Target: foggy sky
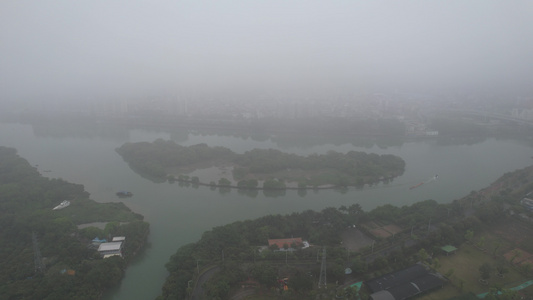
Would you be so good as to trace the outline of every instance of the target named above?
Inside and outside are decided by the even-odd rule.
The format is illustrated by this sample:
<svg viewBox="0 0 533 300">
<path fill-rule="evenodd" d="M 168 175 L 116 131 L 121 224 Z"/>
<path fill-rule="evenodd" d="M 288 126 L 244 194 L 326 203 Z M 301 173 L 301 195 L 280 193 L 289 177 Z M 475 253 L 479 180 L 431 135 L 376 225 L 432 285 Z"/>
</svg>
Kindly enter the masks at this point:
<svg viewBox="0 0 533 300">
<path fill-rule="evenodd" d="M 58 1 L 0 1 L 0 97 L 2 102 L 65 96 L 75 98 L 87 95 L 101 96 L 114 95 L 129 96 L 154 93 L 176 95 L 191 93 L 220 93 L 236 91 L 255 93 L 373 91 L 388 89 L 499 89 L 530 91 L 533 84 L 533 1 L 448 0 L 442 1 L 295 1 L 288 0 L 248 1 Z"/>
</svg>

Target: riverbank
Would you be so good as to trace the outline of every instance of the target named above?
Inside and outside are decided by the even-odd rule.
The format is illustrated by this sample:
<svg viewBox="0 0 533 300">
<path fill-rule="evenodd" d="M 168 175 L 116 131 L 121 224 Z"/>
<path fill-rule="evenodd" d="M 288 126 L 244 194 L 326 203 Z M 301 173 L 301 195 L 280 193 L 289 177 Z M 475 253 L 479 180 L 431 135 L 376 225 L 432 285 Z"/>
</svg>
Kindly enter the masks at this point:
<svg viewBox="0 0 533 300">
<path fill-rule="evenodd" d="M 435 249 L 453 243 L 460 248 L 457 252 L 465 252 L 463 248 L 470 248 L 471 240 L 464 234 L 464 228 L 474 227 L 476 232 L 483 232 L 482 241 L 477 243 L 475 251 L 486 252 L 480 245 L 487 235 L 500 235 L 490 239 L 498 243 L 490 255 L 476 253 L 476 260 L 469 258 L 468 269 L 464 269 L 465 263 L 461 260 L 453 262 L 444 268 L 437 264 L 432 265 L 443 274 L 451 269 L 460 270 L 452 276 L 447 274 L 449 284 L 439 291 L 438 299 L 451 297 L 441 297 L 447 293 L 460 294 L 453 286 L 459 281 L 465 282 L 466 291 L 479 293 L 481 287 L 477 283 L 477 269 L 472 267 L 489 262 L 494 265 L 501 262 L 502 253 L 511 253 L 518 245 L 531 249 L 531 245 L 522 243 L 523 238 L 531 232 L 531 224 L 528 225 L 528 234 L 505 232 L 505 228 L 516 229 L 511 223 L 517 225 L 523 222 L 509 207 L 520 210 L 519 205 L 522 195 L 533 188 L 533 165 L 504 175 L 486 187 L 449 204 L 438 204 L 432 199 L 399 208 L 392 206 L 377 207 L 374 211 L 366 212 L 356 205 L 337 209 L 330 207 L 319 212 L 309 211 L 287 215 L 269 215 L 245 223 L 237 222 L 214 228 L 204 233 L 199 241 L 180 248 L 167 264 L 170 275 L 159 299 L 185 299 L 192 293 L 194 299 L 207 296 L 211 298 L 228 298 L 239 293 L 245 279 L 253 283 L 264 299 L 275 298 L 285 289 L 277 287 L 275 283 L 278 278 L 290 278 L 290 290 L 303 294 L 300 298 L 308 298 L 307 293 L 312 290 L 315 295 L 324 291 L 313 289 L 308 274 L 317 279 L 318 271 L 315 256 L 321 249 L 322 245 L 328 246 L 328 259 L 336 261 L 328 266 L 331 270 L 328 276 L 331 282 L 343 282 L 355 279 L 344 272 L 346 264 L 352 266 L 359 281 L 369 278 L 377 273 L 386 273 L 403 268 L 414 261 L 429 264 L 420 253 L 425 253 L 424 247 Z M 292 236 L 295 231 L 313 245 L 301 249 L 294 243 L 285 247 L 294 247 L 293 251 L 279 251 L 277 246 L 265 246 L 273 234 L 279 237 Z M 388 228 L 395 227 L 395 233 L 384 237 L 364 229 L 369 220 L 375 224 L 388 224 Z M 208 273 L 204 276 L 196 276 L 200 269 L 193 263 L 200 261 L 208 266 L 218 265 L 217 273 Z M 354 233 L 346 234 L 350 230 L 360 232 L 359 245 L 348 244 L 342 233 L 352 240 Z M 514 273 L 512 277 L 505 279 L 507 283 L 529 276 L 529 269 L 523 274 Z M 441 259 L 448 264 L 448 254 L 436 252 L 430 256 L 437 261 Z M 193 288 L 184 290 L 186 277 L 176 276 L 189 272 Z M 485 199 L 470 206 L 471 195 L 484 195 Z M 229 286 L 225 291 L 217 288 L 220 283 Z M 399 253 L 393 264 L 390 258 Z M 514 241 L 508 244 L 510 236 L 516 237 Z M 466 250 L 467 256 L 472 256 L 471 250 Z M 303 280 L 308 284 L 304 287 L 300 286 Z M 509 197 L 504 200 L 499 198 L 504 195 Z M 243 245 L 240 247 L 231 247 L 235 244 Z M 427 218 L 433 223 L 427 225 Z M 494 224 L 507 218 L 503 223 Z M 353 248 L 344 251 L 347 246 Z M 307 274 L 299 279 L 300 274 Z M 188 270 L 182 266 L 190 266 Z"/>
<path fill-rule="evenodd" d="M 134 212 L 122 203 L 99 203 L 89 198 L 89 194 L 83 185 L 68 182 L 61 179 L 43 177 L 28 161 L 17 154 L 17 150 L 1 146 L 0 151 L 0 197 L 3 214 L 0 215 L 0 222 L 8 230 L 0 238 L 0 242 L 7 251 L 0 252 L 0 268 L 6 272 L 0 272 L 2 296 L 9 298 L 46 299 L 50 298 L 67 299 L 75 295 L 83 295 L 88 299 L 100 299 L 104 291 L 119 285 L 129 262 L 146 243 L 149 231 L 149 224 L 143 221 L 143 216 Z M 122 257 L 103 258 L 92 242 L 94 238 L 109 238 L 123 235 L 127 239 L 121 250 Z M 54 209 L 60 199 L 68 199 L 70 204 L 60 209 Z M 27 263 L 27 253 L 34 253 L 34 264 Z M 104 229 L 97 228 L 104 223 Z M 67 279 L 75 275 L 74 279 Z"/>
<path fill-rule="evenodd" d="M 237 135 L 203 135 L 192 133 L 180 135 L 179 127 L 173 132 L 135 129 L 115 136 L 109 131 L 96 132 L 90 135 L 73 133 L 63 136 L 49 135 L 28 125 L 16 124 L 4 124 L 0 129 L 0 139 L 6 145 L 13 145 L 33 164 L 54 172 L 42 174 L 48 178 L 58 177 L 84 185 L 93 199 L 99 202 L 118 202 L 114 192 L 124 189 L 132 192 L 135 196 L 124 202 L 128 207 L 143 215 L 150 224 L 151 232 L 146 250 L 130 264 L 120 286 L 105 293 L 104 300 L 154 299 L 161 291 L 161 286 L 167 275 L 164 266 L 170 256 L 181 246 L 198 240 L 203 232 L 214 227 L 240 220 L 254 219 L 269 214 L 288 214 L 309 209 L 318 210 L 328 207 L 350 206 L 355 203 L 360 204 L 364 210 L 370 210 L 378 206 L 387 204 L 401 206 L 427 199 L 434 199 L 441 203 L 446 203 L 487 186 L 502 174 L 531 164 L 532 149 L 529 141 L 506 139 L 487 139 L 466 144 L 462 143 L 442 144 L 436 141 L 421 141 L 392 145 L 388 144 L 377 146 L 371 141 L 336 139 L 330 136 L 323 140 L 304 141 L 300 135 L 281 140 L 279 136 L 259 141 Z M 333 190 L 308 191 L 304 197 L 294 191 L 287 191 L 283 197 L 269 197 L 260 192 L 254 199 L 233 189 L 228 193 L 212 191 L 207 187 L 189 188 L 166 182 L 157 183 L 146 179 L 133 172 L 114 149 L 126 142 L 152 141 L 158 138 L 173 139 L 185 145 L 205 143 L 211 146 L 224 146 L 240 153 L 256 148 L 275 148 L 300 155 L 323 154 L 330 150 L 346 153 L 351 150 L 370 152 L 381 154 L 389 153 L 402 157 L 408 165 L 404 174 L 388 185 L 379 185 L 359 190 L 350 187 L 346 194 Z M 409 187 L 438 173 L 439 180 L 410 191 Z"/>
<path fill-rule="evenodd" d="M 235 166 L 226 164 L 221 166 L 213 166 L 206 168 L 198 169 L 187 172 L 187 170 L 182 170 L 184 172 L 179 172 L 180 170 L 176 170 L 167 176 L 167 179 L 169 183 L 177 182 L 192 185 L 205 186 L 213 188 L 227 188 L 243 190 L 322 190 L 342 188 L 347 188 L 347 186 L 328 184 L 314 186 L 302 185 L 295 181 L 284 181 L 284 187 L 280 188 L 264 188 L 265 179 L 260 179 L 249 177 L 242 180 L 257 180 L 258 185 L 254 187 L 239 185 L 239 182 L 231 177 L 225 177 L 231 175 Z M 366 183 L 356 187 L 363 188 L 366 186 L 382 183 L 389 183 L 396 177 L 385 177 L 387 178 L 382 178 L 376 182 L 370 184 Z M 223 178 L 227 179 L 231 183 L 227 184 L 217 184 Z M 270 174 L 273 178 L 285 178 L 278 173 L 276 174 Z M 288 170 L 295 173 L 299 171 Z M 180 175 L 186 172 L 186 176 Z M 190 178 L 198 178 L 198 180 L 194 180 Z M 201 177 L 203 180 L 199 181 Z M 281 176 L 277 177 L 275 175 Z"/>
</svg>

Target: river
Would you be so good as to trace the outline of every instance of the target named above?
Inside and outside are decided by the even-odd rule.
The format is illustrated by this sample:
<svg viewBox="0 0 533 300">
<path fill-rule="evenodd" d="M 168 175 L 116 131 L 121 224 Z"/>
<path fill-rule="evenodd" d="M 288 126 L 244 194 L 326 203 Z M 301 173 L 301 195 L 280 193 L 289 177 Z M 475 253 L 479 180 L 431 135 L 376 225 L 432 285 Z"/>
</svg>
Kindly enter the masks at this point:
<svg viewBox="0 0 533 300">
<path fill-rule="evenodd" d="M 0 145 L 17 148 L 19 154 L 42 171 L 44 176 L 64 179 L 70 182 L 83 184 L 93 199 L 99 202 L 123 201 L 133 210 L 144 215 L 151 226 L 148 246 L 145 252 L 130 265 L 120 286 L 106 293 L 105 300 L 153 299 L 158 295 L 167 274 L 164 265 L 179 246 L 198 240 L 203 232 L 217 226 L 240 220 L 256 218 L 268 214 L 285 214 L 309 209 L 318 210 L 331 206 L 336 207 L 359 203 L 366 211 L 387 203 L 399 206 L 411 204 L 422 200 L 433 199 L 441 203 L 447 203 L 486 186 L 505 173 L 532 164 L 533 149 L 530 141 L 483 139 L 467 143 L 444 143 L 438 140 L 427 140 L 391 143 L 387 145 L 352 140 L 345 142 L 338 138 L 333 142 L 314 142 L 296 137 L 264 137 L 256 139 L 234 135 L 204 135 L 187 132 L 172 132 L 122 129 L 114 131 L 87 132 L 69 131 L 63 134 L 56 134 L 39 126 L 9 123 L 0 123 Z M 151 182 L 134 173 L 114 150 L 125 142 L 152 141 L 157 138 L 172 139 L 183 145 L 205 143 L 211 146 L 225 146 L 239 153 L 256 148 L 273 148 L 297 154 L 325 153 L 330 150 L 346 152 L 351 150 L 398 155 L 406 161 L 405 173 L 388 184 L 357 190 L 353 188 L 344 193 L 336 190 L 309 191 L 305 196 L 300 196 L 297 191 L 287 191 L 283 197 L 267 197 L 260 191 L 257 197 L 242 195 L 233 190 L 227 194 L 222 194 L 207 187 L 181 187 L 177 184 Z M 114 193 L 120 190 L 132 191 L 134 198 L 118 199 Z M 421 182 L 428 182 L 414 190 L 408 188 Z M 439 179 L 430 181 L 437 173 Z"/>
</svg>

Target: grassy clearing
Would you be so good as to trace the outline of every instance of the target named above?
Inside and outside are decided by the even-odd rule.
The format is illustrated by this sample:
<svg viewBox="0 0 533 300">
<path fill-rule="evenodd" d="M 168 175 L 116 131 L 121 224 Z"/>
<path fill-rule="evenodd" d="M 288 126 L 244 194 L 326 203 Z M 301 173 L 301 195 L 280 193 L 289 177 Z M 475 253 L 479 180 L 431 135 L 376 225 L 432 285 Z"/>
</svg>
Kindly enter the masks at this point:
<svg viewBox="0 0 533 300">
<path fill-rule="evenodd" d="M 82 224 L 96 222 L 108 222 L 112 221 L 123 222 L 129 222 L 143 219 L 142 215 L 132 212 L 125 204 L 121 202 L 99 203 L 90 199 L 75 199 L 71 201 L 71 205 L 63 209 L 55 211 L 50 210 L 46 212 L 59 217 L 67 217 L 71 219 L 74 224 Z"/>
<path fill-rule="evenodd" d="M 506 265 L 509 271 L 504 278 L 496 277 L 496 271 L 493 271 L 487 285 L 484 285 L 479 282 L 480 276 L 479 268 L 482 264 L 488 263 L 495 267 L 501 260 L 501 256 L 493 257 L 489 251 L 484 252 L 478 249 L 472 244 L 465 243 L 461 245 L 456 253 L 448 256 L 438 256 L 441 265 L 437 270 L 442 274 L 446 274 L 451 269 L 455 270 L 450 277 L 450 283 L 441 289 L 419 298 L 424 300 L 443 299 L 447 299 L 467 292 L 471 292 L 477 294 L 488 291 L 490 287 L 495 286 L 512 287 L 528 279 L 518 272 L 509 265 Z M 488 240 L 489 235 L 485 237 Z"/>
<path fill-rule="evenodd" d="M 486 232 L 481 234 L 477 237 L 473 239 L 473 244 L 477 245 L 480 244 L 484 248 L 485 248 L 487 253 L 491 255 L 495 255 L 501 257 L 504 253 L 513 249 L 516 247 L 516 243 L 512 241 L 508 240 L 509 236 L 503 236 L 496 234 L 492 232 Z"/>
<path fill-rule="evenodd" d="M 461 294 L 459 290 L 455 287 L 449 284 L 438 290 L 434 291 L 433 291 L 425 295 L 423 295 L 416 299 L 423 300 L 436 300 L 449 299 L 453 297 L 457 296 Z"/>
</svg>

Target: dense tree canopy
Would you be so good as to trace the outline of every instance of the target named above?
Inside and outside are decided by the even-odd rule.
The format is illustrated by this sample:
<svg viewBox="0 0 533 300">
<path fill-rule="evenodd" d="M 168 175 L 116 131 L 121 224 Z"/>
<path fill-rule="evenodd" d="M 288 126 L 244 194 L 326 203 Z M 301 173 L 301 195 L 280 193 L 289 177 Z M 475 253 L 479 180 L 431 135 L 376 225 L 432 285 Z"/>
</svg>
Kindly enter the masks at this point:
<svg viewBox="0 0 533 300">
<path fill-rule="evenodd" d="M 351 151 L 345 154 L 334 151 L 330 151 L 326 154 L 303 156 L 287 153 L 272 149 L 254 149 L 239 155 L 224 147 L 210 147 L 205 144 L 200 144 L 186 147 L 179 145 L 172 141 L 166 141 L 159 139 L 151 143 L 146 142 L 126 143 L 116 150 L 131 167 L 145 177 L 166 178 L 170 171 L 185 167 L 195 169 L 201 165 L 205 167 L 222 163 L 233 165 L 233 176 L 235 181 L 246 180 L 271 180 L 262 187 L 268 189 L 286 188 L 277 184 L 272 185 L 275 178 L 299 183 L 299 187 L 327 185 L 342 186 L 358 186 L 368 183 L 374 183 L 383 179 L 396 177 L 404 172 L 405 162 L 397 156 Z M 254 185 L 247 185 L 243 183 L 238 187 L 245 188 L 250 188 Z"/>
<path fill-rule="evenodd" d="M 433 199 L 409 206 L 399 207 L 388 205 L 379 207 L 370 212 L 364 212 L 358 204 L 338 208 L 328 207 L 319 212 L 309 210 L 288 215 L 269 215 L 253 220 L 240 221 L 206 231 L 198 242 L 181 247 L 166 265 L 170 274 L 158 299 L 187 299 L 187 283 L 195 278 L 197 261 L 206 266 L 218 265 L 222 267 L 206 286 L 211 297 L 225 299 L 228 295 L 228 287 L 234 286 L 246 278 L 252 278 L 264 286 L 269 287 L 276 286 L 279 275 L 277 263 L 283 262 L 287 259 L 304 262 L 316 262 L 317 249 L 327 246 L 329 258 L 334 262 L 328 269 L 328 278 L 333 281 L 343 279 L 346 264 L 350 265 L 355 272 L 362 273 L 366 272 L 370 265 L 358 253 L 350 259 L 341 243 L 341 234 L 346 228 L 356 224 L 363 230 L 361 224 L 373 220 L 404 225 L 406 236 L 410 231 L 411 226 L 424 226 L 423 231 L 426 232 L 427 217 L 434 217 L 436 221 L 445 217 L 438 212 L 445 211 L 447 206 L 438 204 Z M 278 247 L 267 247 L 267 240 L 288 237 L 301 237 L 311 244 L 320 246 L 282 254 L 277 253 Z M 289 286 L 297 293 L 309 290 L 310 278 L 300 270 L 293 270 Z M 390 264 L 386 258 L 379 257 L 372 263 L 371 268 L 382 268 Z M 443 227 L 439 243 L 456 237 L 456 232 L 452 229 L 451 236 L 446 236 L 447 227 Z M 406 260 L 403 254 L 399 253 L 391 259 L 396 262 Z M 237 274 L 230 270 L 240 270 Z M 285 245 L 285 249 L 294 245 Z M 336 262 L 335 257 L 341 260 Z"/>
<path fill-rule="evenodd" d="M 204 233 L 199 241 L 180 248 L 167 264 L 169 276 L 158 299 L 186 299 L 188 295 L 187 284 L 196 280 L 196 263 L 200 261 L 200 268 L 219 267 L 217 274 L 205 285 L 207 294 L 212 298 L 228 298 L 233 288 L 239 285 L 242 280 L 251 279 L 268 288 L 278 287 L 281 274 L 291 274 L 288 285 L 293 292 L 302 293 L 309 290 L 309 273 L 302 273 L 302 268 L 290 269 L 291 262 L 300 267 L 307 264 L 317 266 L 318 254 L 324 245 L 327 249 L 328 258 L 327 279 L 335 281 L 344 279 L 344 270 L 347 265 L 357 274 L 363 277 L 373 272 L 391 272 L 391 265 L 398 269 L 418 261 L 422 261 L 437 269 L 440 260 L 428 256 L 448 244 L 458 245 L 473 238 L 474 233 L 484 226 L 493 226 L 493 215 L 504 219 L 503 203 L 513 204 L 521 199 L 526 191 L 530 191 L 533 186 L 529 183 L 533 177 L 533 166 L 501 177 L 494 186 L 514 186 L 514 192 L 502 191 L 513 196 L 501 199 L 502 193 L 477 204 L 472 212 L 472 197 L 476 197 L 476 192 L 446 205 L 432 200 L 426 200 L 407 206 L 398 207 L 389 204 L 380 206 L 369 212 L 364 212 L 359 204 L 336 208 L 328 207 L 319 212 L 308 210 L 288 215 L 268 215 L 255 220 L 240 221 L 217 227 Z M 359 230 L 373 238 L 372 244 L 350 253 L 341 244 L 341 234 L 354 226 Z M 277 252 L 281 247 L 268 247 L 268 239 L 300 237 L 310 242 L 312 247 L 291 252 Z M 399 227 L 400 231 L 387 238 L 372 234 L 370 226 L 377 225 L 382 226 L 394 225 Z M 479 269 L 482 278 L 491 272 L 492 267 L 484 266 Z M 507 271 L 499 265 L 495 269 L 501 275 Z M 517 249 L 515 255 L 510 259 L 511 263 L 521 254 Z M 465 216 L 464 209 L 471 209 L 471 215 Z M 496 252 L 501 245 L 495 245 L 492 251 Z M 283 271 L 281 266 L 286 266 L 289 259 L 289 265 Z M 374 256 L 381 251 L 382 256 Z M 449 276 L 455 272 L 451 269 Z"/>
<path fill-rule="evenodd" d="M 132 212 L 122 203 L 99 204 L 89 199 L 82 185 L 69 183 L 60 179 L 50 179 L 43 177 L 24 159 L 18 156 L 15 149 L 0 146 L 0 299 L 98 299 L 104 290 L 117 284 L 121 279 L 128 258 L 144 244 L 148 231 L 148 224 L 142 221 L 142 216 Z M 101 259 L 94 247 L 90 247 L 91 241 L 95 236 L 104 237 L 118 235 L 126 236 L 125 250 L 126 260 L 119 258 Z M 104 222 L 113 221 L 128 222 L 124 225 L 110 226 L 107 231 L 91 227 L 79 231 L 77 225 L 97 221 Z M 36 270 L 34 259 L 33 236 L 35 236 L 44 267 L 41 271 Z M 61 210 L 51 210 L 64 199 L 70 200 L 71 205 Z M 65 270 L 73 270 L 76 275 L 71 275 Z"/>
</svg>

